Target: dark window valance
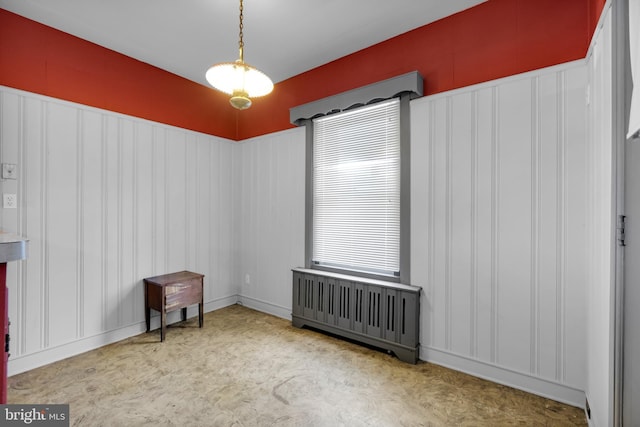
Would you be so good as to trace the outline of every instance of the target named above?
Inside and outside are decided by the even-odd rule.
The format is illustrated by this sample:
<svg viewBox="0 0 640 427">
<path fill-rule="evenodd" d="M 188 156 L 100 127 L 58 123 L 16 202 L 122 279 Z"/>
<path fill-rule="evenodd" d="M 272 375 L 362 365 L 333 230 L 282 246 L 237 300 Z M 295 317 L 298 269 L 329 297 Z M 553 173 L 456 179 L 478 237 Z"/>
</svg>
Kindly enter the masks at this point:
<svg viewBox="0 0 640 427">
<path fill-rule="evenodd" d="M 398 96 L 404 93 L 410 93 L 411 99 L 423 96 L 423 77 L 416 71 L 408 73 L 379 82 L 358 88 L 312 102 L 291 108 L 290 111 L 290 123 L 297 125 L 301 125 L 306 120 L 364 105 Z"/>
</svg>

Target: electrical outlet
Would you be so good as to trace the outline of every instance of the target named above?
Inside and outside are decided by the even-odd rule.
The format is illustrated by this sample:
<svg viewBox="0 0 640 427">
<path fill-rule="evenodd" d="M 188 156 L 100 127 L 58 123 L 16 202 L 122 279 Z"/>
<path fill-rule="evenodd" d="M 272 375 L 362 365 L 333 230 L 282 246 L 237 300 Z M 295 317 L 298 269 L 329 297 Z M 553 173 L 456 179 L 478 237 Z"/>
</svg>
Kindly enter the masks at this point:
<svg viewBox="0 0 640 427">
<path fill-rule="evenodd" d="M 3 208 L 8 209 L 13 209 L 17 208 L 17 198 L 16 194 L 8 193 L 3 193 Z"/>
<path fill-rule="evenodd" d="M 245 276 L 245 284 L 249 285 L 250 283 L 250 276 L 251 275 L 247 274 Z"/>
<path fill-rule="evenodd" d="M 16 164 L 6 163 L 2 163 L 2 178 L 5 179 L 13 179 L 13 180 L 17 179 L 17 166 Z"/>
</svg>

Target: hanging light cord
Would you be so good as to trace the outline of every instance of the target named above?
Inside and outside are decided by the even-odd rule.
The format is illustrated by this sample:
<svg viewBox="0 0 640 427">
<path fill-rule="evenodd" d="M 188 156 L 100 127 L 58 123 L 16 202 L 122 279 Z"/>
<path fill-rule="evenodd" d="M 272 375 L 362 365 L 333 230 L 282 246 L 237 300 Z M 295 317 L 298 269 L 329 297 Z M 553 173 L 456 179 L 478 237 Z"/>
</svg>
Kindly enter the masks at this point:
<svg viewBox="0 0 640 427">
<path fill-rule="evenodd" d="M 243 0 L 240 0 L 240 4 L 239 11 L 240 9 L 239 20 L 239 56 L 240 62 L 244 62 L 243 57 L 243 51 L 244 47 L 243 38 Z"/>
</svg>

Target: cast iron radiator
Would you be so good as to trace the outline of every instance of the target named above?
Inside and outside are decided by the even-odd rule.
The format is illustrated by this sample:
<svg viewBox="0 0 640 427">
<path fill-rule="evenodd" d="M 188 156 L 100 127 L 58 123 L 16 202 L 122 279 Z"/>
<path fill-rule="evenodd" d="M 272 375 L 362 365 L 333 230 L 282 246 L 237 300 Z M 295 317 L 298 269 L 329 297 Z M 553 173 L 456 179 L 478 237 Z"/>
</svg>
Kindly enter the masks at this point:
<svg viewBox="0 0 640 427">
<path fill-rule="evenodd" d="M 295 327 L 308 326 L 361 342 L 393 352 L 400 360 L 416 364 L 419 354 L 419 305 L 421 288 L 407 285 L 301 268 L 294 268 L 293 273 L 293 305 L 292 322 Z"/>
</svg>

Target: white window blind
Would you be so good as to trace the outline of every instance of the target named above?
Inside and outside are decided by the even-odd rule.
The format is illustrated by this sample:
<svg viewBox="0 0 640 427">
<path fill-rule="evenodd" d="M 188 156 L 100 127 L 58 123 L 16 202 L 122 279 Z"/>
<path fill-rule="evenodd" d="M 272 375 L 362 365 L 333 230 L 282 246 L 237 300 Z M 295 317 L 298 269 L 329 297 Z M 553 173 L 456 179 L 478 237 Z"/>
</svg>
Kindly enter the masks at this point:
<svg viewBox="0 0 640 427">
<path fill-rule="evenodd" d="M 399 275 L 400 228 L 400 103 L 397 98 L 314 120 L 313 163 L 313 236 L 312 262 L 319 265 L 387 275 Z"/>
</svg>

